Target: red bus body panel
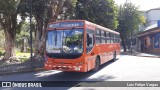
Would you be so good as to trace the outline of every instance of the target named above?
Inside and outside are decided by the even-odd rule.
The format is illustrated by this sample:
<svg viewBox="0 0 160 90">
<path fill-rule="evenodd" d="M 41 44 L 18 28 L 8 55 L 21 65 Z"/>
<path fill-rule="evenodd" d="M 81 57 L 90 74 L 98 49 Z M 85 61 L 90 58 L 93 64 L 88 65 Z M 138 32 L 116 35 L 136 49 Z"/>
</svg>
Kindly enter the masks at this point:
<svg viewBox="0 0 160 90">
<path fill-rule="evenodd" d="M 86 51 L 86 36 L 84 35 L 84 42 L 83 44 L 84 48 L 84 52 L 83 52 L 81 57 L 74 59 L 60 59 L 48 58 L 47 62 L 46 60 L 44 64 L 45 66 L 43 67 L 47 70 L 53 70 L 68 71 L 85 72 L 89 71 L 93 69 L 95 65 L 95 61 L 97 56 L 100 56 L 100 63 L 103 64 L 112 59 L 113 59 L 114 55 L 114 53 L 115 51 L 118 58 L 120 54 L 120 43 L 112 43 L 106 44 L 108 43 L 96 44 L 95 42 L 93 49 L 90 51 L 92 52 L 86 53 L 85 49 Z M 97 27 L 109 32 L 119 35 L 119 33 L 103 27 L 92 23 L 84 20 L 67 20 L 63 21 L 59 21 L 62 22 L 84 22 L 84 33 L 85 35 L 86 33 L 86 28 L 89 29 L 94 29 L 94 31 Z M 57 23 L 59 22 L 54 22 L 52 23 L 48 23 L 51 24 Z M 52 28 L 48 28 L 47 30 L 52 30 Z M 81 63 L 81 65 L 80 65 L 76 63 Z M 83 28 L 81 27 L 76 27 L 79 28 Z M 61 29 L 65 29 L 63 28 L 58 28 Z M 75 70 L 78 69 L 80 70 Z M 96 40 L 95 38 L 94 40 Z"/>
</svg>

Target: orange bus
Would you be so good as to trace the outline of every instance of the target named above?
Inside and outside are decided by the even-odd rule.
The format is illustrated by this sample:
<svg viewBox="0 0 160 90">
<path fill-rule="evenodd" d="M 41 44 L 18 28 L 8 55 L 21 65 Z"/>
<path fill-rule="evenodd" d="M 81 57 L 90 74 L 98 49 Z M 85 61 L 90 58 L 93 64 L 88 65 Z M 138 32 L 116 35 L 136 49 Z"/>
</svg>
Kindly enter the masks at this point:
<svg viewBox="0 0 160 90">
<path fill-rule="evenodd" d="M 52 22 L 48 24 L 47 33 L 45 58 L 46 60 L 44 64 L 44 68 L 47 70 L 56 70 L 67 71 L 86 72 L 91 70 L 94 71 L 98 71 L 99 67 L 106 62 L 112 60 L 116 60 L 116 59 L 120 54 L 120 40 L 119 33 L 117 32 L 101 26 L 84 20 L 64 20 L 66 21 Z"/>
</svg>

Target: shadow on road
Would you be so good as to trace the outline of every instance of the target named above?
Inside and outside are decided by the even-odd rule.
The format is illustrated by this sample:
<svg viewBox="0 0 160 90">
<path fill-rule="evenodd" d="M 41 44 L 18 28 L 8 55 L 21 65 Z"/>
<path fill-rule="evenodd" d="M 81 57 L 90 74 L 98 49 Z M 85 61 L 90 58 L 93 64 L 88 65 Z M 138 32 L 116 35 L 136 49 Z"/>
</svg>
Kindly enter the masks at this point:
<svg viewBox="0 0 160 90">
<path fill-rule="evenodd" d="M 101 76 L 90 79 L 88 78 L 91 76 L 97 73 L 109 65 L 114 63 L 114 61 L 110 61 L 106 63 L 102 65 L 101 64 L 100 70 L 97 72 L 90 72 L 92 71 L 83 73 L 77 72 L 61 72 L 51 71 L 41 72 L 37 74 L 35 74 L 35 78 L 38 78 L 39 81 L 56 81 L 52 84 L 54 84 L 53 86 L 63 87 L 67 87 L 69 88 L 74 87 L 78 87 L 83 86 L 84 82 L 85 84 L 90 83 L 95 83 L 101 81 L 107 81 L 107 80 L 115 78 L 115 77 L 108 75 L 101 75 Z M 53 74 L 52 73 L 52 72 L 57 72 Z"/>
<path fill-rule="evenodd" d="M 96 83 L 96 86 L 100 84 L 96 82 L 104 81 L 108 81 L 108 80 L 116 78 L 116 77 L 109 75 L 103 75 L 95 76 L 97 75 L 95 74 L 99 74 L 103 71 L 100 71 L 105 69 L 104 68 L 116 62 L 113 61 L 110 61 L 106 63 L 102 65 L 101 64 L 100 70 L 98 72 L 87 72 L 83 73 L 77 72 L 63 72 L 54 70 L 46 71 L 40 71 L 27 73 L 27 72 L 25 73 L 9 75 L 1 77 L 0 78 L 1 80 L 6 81 L 36 81 L 43 81 L 48 85 L 52 87 L 38 88 L 24 88 L 22 89 L 25 90 L 57 90 L 65 90 L 69 89 L 73 87 L 91 87 L 95 85 Z M 22 88 L 0 88 L 2 90 L 21 90 Z M 95 75 L 93 78 L 89 78 L 93 75 Z M 45 82 L 46 81 L 48 82 Z"/>
</svg>

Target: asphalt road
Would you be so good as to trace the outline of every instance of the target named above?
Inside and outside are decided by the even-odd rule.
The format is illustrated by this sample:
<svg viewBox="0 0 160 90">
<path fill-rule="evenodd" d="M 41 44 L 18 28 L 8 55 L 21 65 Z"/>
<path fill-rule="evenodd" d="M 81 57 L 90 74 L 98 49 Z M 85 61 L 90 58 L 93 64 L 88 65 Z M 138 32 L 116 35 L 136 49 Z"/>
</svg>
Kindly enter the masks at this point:
<svg viewBox="0 0 160 90">
<path fill-rule="evenodd" d="M 60 90 L 62 89 L 67 90 L 65 89 L 75 90 L 79 89 L 84 90 L 88 90 L 88 89 L 92 90 L 96 89 L 103 90 L 109 89 L 118 90 L 128 90 L 129 88 L 127 87 L 120 87 L 122 88 L 116 87 L 85 87 L 90 85 L 92 84 L 81 82 L 80 81 L 124 81 L 160 81 L 160 58 L 143 57 L 139 57 L 133 56 L 122 55 L 120 59 L 115 62 L 112 61 L 102 65 L 99 71 L 95 73 L 91 72 L 83 73 L 72 72 L 68 72 L 54 71 L 55 70 L 49 71 L 43 71 L 31 72 L 16 74 L 7 75 L 3 76 L 0 76 L 0 81 L 77 81 L 73 83 L 69 83 L 69 85 L 69 87 L 64 87 L 36 88 L 24 88 L 22 89 L 25 90 L 31 89 L 38 90 Z M 0 88 L 0 90 L 21 90 L 22 88 Z M 135 88 L 130 88 L 132 90 L 141 90 L 141 88 L 133 87 Z M 150 88 L 144 88 L 142 89 L 149 90 L 150 90 Z M 160 88 L 154 88 L 155 90 L 159 90 Z M 68 84 L 67 82 L 66 82 L 61 85 L 65 84 L 64 85 Z M 73 87 L 79 85 L 81 87 Z"/>
</svg>

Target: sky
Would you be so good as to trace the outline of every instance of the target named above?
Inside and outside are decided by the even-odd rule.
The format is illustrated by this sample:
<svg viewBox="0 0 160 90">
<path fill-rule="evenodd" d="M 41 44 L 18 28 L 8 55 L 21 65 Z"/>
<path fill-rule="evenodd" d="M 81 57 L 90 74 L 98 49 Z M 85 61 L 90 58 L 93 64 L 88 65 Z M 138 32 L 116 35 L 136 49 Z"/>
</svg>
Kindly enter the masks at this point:
<svg viewBox="0 0 160 90">
<path fill-rule="evenodd" d="M 131 2 L 132 3 L 136 5 L 137 6 L 139 6 L 139 10 L 147 11 L 148 10 L 155 8 L 160 8 L 160 0 L 130 0 Z M 125 3 L 126 0 L 114 0 L 116 4 L 120 5 L 121 4 Z"/>
</svg>

